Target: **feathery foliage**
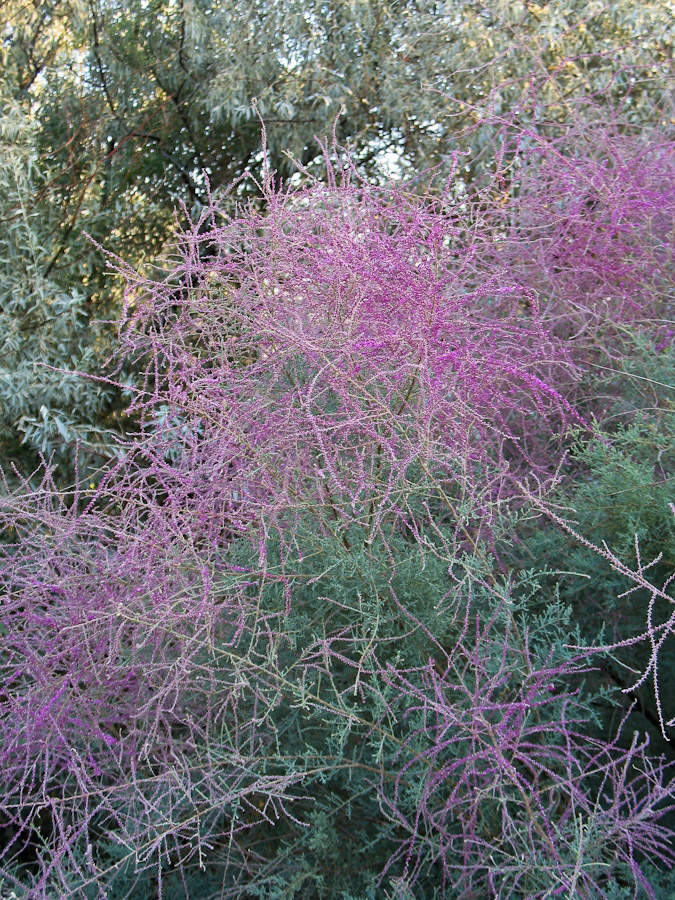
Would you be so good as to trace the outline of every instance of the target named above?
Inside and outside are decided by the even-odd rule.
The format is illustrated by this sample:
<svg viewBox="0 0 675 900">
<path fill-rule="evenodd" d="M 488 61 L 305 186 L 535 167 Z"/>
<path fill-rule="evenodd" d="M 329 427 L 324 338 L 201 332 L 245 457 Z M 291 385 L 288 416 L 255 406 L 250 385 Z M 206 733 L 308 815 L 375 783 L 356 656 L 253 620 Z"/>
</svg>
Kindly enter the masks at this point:
<svg viewBox="0 0 675 900">
<path fill-rule="evenodd" d="M 592 519 L 584 537 L 557 506 L 562 488 L 583 496 L 591 482 L 564 480 L 563 449 L 611 489 L 611 468 L 625 466 L 648 415 L 598 441 L 593 405 L 583 370 L 599 351 L 591 336 L 631 329 L 641 348 L 670 303 L 660 267 L 649 269 L 661 289 L 656 310 L 619 298 L 598 315 L 598 292 L 629 276 L 609 248 L 626 234 L 641 236 L 625 267 L 639 273 L 669 249 L 672 141 L 641 151 L 629 135 L 621 146 L 632 166 L 600 167 L 610 185 L 589 218 L 579 213 L 571 187 L 560 196 L 549 166 L 556 153 L 561 171 L 585 172 L 596 164 L 583 141 L 551 139 L 527 127 L 520 136 L 539 142 L 527 170 L 562 208 L 541 241 L 562 245 L 582 228 L 604 248 L 605 269 L 593 268 L 579 244 L 537 283 L 528 228 L 510 233 L 510 265 L 500 246 L 500 176 L 457 194 L 459 155 L 441 193 L 422 196 L 408 186 L 379 187 L 363 179 L 344 153 L 325 154 L 326 177 L 288 190 L 265 168 L 258 188 L 265 204 L 210 205 L 182 231 L 156 277 L 110 255 L 111 267 L 127 279 L 116 371 L 132 365 L 138 381 L 130 402 L 139 430 L 124 441 L 93 491 L 59 489 L 47 466 L 37 489 L 27 480 L 0 499 L 2 565 L 0 739 L 3 890 L 26 900 L 117 897 L 477 898 L 656 898 L 673 863 L 671 762 L 650 752 L 648 735 L 631 731 L 629 714 L 608 734 L 603 718 L 607 703 L 622 704 L 619 687 L 598 683 L 597 668 L 631 642 L 647 641 L 643 681 L 654 675 L 657 715 L 667 728 L 656 669 L 672 627 L 671 575 L 638 562 L 635 569 L 597 542 Z M 648 597 L 643 634 L 616 632 L 602 649 L 570 596 L 541 564 L 510 568 L 543 513 L 600 565 L 610 564 Z M 514 196 L 513 215 L 530 224 L 543 196 L 533 186 Z M 663 503 L 648 514 L 669 534 Z M 631 201 L 640 184 L 645 190 L 646 206 Z M 666 441 L 670 419 L 655 415 Z M 607 142 L 620 141 L 608 120 Z"/>
</svg>

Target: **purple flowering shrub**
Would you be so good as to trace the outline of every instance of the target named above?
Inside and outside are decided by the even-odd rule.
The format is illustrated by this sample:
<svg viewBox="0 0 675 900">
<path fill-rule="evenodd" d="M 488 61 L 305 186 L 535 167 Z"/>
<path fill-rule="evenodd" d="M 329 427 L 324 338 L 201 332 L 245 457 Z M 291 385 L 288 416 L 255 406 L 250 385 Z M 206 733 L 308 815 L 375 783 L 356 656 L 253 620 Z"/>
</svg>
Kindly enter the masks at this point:
<svg viewBox="0 0 675 900">
<path fill-rule="evenodd" d="M 276 810 L 298 777 L 265 772 L 265 730 L 255 719 L 265 711 L 265 677 L 253 682 L 241 703 L 237 698 L 245 688 L 245 675 L 239 675 L 237 649 L 243 641 L 252 656 L 258 635 L 251 633 L 245 584 L 211 583 L 209 566 L 191 566 L 189 541 L 180 549 L 171 530 L 157 517 L 123 534 L 115 530 L 115 520 L 77 509 L 77 496 L 70 507 L 55 507 L 48 483 L 39 495 L 32 494 L 34 521 L 21 520 L 18 543 L 5 549 L 6 595 L 3 605 L 3 795 L 13 800 L 2 807 L 9 828 L 6 853 L 23 849 L 27 834 L 48 826 L 52 844 L 48 859 L 39 853 L 33 896 L 70 896 L 66 873 L 73 871 L 85 887 L 112 875 L 92 855 L 93 834 L 108 835 L 114 846 L 130 851 L 137 863 L 175 846 L 186 847 L 186 859 L 201 851 L 200 829 L 212 833 L 213 825 L 234 802 L 246 808 L 262 793 L 269 809 Z M 75 844 L 84 852 L 81 864 L 71 860 Z M 208 737 L 217 731 L 219 745 L 211 750 Z M 16 498 L 2 512 L 17 508 Z M 225 664 L 212 665 L 221 656 Z"/>
<path fill-rule="evenodd" d="M 571 288 L 596 298 L 586 269 L 573 284 L 532 265 L 530 239 L 512 264 L 483 254 L 492 220 L 493 184 L 459 204 L 451 180 L 438 198 L 365 184 L 351 167 L 327 158 L 327 181 L 288 191 L 268 176 L 260 188 L 266 205 L 227 210 L 218 204 L 177 235 L 168 277 L 154 280 L 111 260 L 128 281 L 119 352 L 139 375 L 131 406 L 139 427 L 94 489 L 58 493 L 47 468 L 37 489 L 28 482 L 1 498 L 0 804 L 2 886 L 21 898 L 226 897 L 569 898 L 655 897 L 644 863 L 671 866 L 675 856 L 663 818 L 672 805 L 669 768 L 638 735 L 627 748 L 598 731 L 594 697 L 583 684 L 595 652 L 576 638 L 568 609 L 541 588 L 534 570 L 514 580 L 500 566 L 497 547 L 514 539 L 521 520 L 540 512 L 561 475 L 555 452 L 570 426 L 588 427 L 567 399 L 582 374 L 569 332 L 555 328 L 556 309 L 568 302 L 568 321 L 579 311 Z M 546 159 L 539 165 L 553 205 L 559 202 Z M 627 302 L 616 315 L 625 324 L 641 311 Z M 643 251 L 661 260 L 659 241 Z"/>
<path fill-rule="evenodd" d="M 516 203 L 492 203 L 487 214 L 490 237 L 479 258 L 490 271 L 502 266 L 519 284 L 538 295 L 543 322 L 549 334 L 563 337 L 576 364 L 585 369 L 590 365 L 616 368 L 617 359 L 631 354 L 630 345 L 646 327 L 658 352 L 671 344 L 674 290 L 673 257 L 675 202 L 675 159 L 673 155 L 672 104 L 657 113 L 654 125 L 637 129 L 625 122 L 625 110 L 600 110 L 588 102 L 576 103 L 576 117 L 566 125 L 545 124 L 539 129 L 512 130 L 504 126 L 501 162 L 494 179 L 495 189 L 517 197 Z M 596 401 L 593 382 L 584 378 L 576 392 L 569 394 L 585 412 L 588 406 L 601 419 L 604 407 Z"/>
<path fill-rule="evenodd" d="M 422 203 L 402 192 L 383 191 L 346 180 L 341 184 L 288 194 L 265 185 L 265 213 L 246 212 L 206 231 L 200 222 L 179 237 L 177 264 L 163 284 L 148 283 L 131 273 L 121 340 L 126 354 L 149 355 L 145 390 L 132 405 L 149 424 L 161 406 L 164 427 L 152 427 L 152 447 L 141 450 L 153 462 L 129 476 L 124 489 L 135 495 L 161 485 L 174 516 L 195 505 L 185 499 L 199 492 L 200 521 L 191 523 L 207 541 L 218 540 L 226 519 L 234 530 L 245 527 L 231 510 L 242 496 L 260 536 L 272 529 L 290 553 L 295 525 L 288 519 L 309 510 L 323 530 L 359 528 L 368 543 L 381 534 L 385 520 L 414 534 L 420 515 L 434 518 L 427 505 L 444 484 L 460 491 L 457 499 L 487 524 L 492 506 L 513 492 L 508 479 L 519 471 L 551 476 L 537 440 L 579 418 L 552 383 L 572 377 L 564 346 L 552 344 L 535 311 L 527 323 L 517 320 L 517 300 L 525 295 L 518 284 L 498 273 L 481 278 L 470 263 L 472 247 L 457 247 L 460 230 L 444 207 L 448 197 Z M 420 478 L 428 485 L 429 496 L 420 498 Z M 457 531 L 465 517 L 453 511 Z"/>
<path fill-rule="evenodd" d="M 467 617 L 462 637 L 441 665 L 431 663 L 416 672 L 390 668 L 383 680 L 396 691 L 400 718 L 416 723 L 404 744 L 412 759 L 397 754 L 396 778 L 390 787 L 383 778 L 381 791 L 386 810 L 408 835 L 387 865 L 404 859 L 404 878 L 413 885 L 432 862 L 439 863 L 446 895 L 503 897 L 599 896 L 617 870 L 633 874 L 637 883 L 646 881 L 634 859 L 640 850 L 669 861 L 672 853 L 669 830 L 659 825 L 658 805 L 671 799 L 662 761 L 653 761 L 644 753 L 649 742 L 635 732 L 629 750 L 614 742 L 589 738 L 587 701 L 580 688 L 568 686 L 584 671 L 578 660 L 554 660 L 554 650 L 544 657 L 533 646 L 539 629 L 555 630 L 554 615 L 566 612 L 559 606 L 521 633 L 512 610 L 520 605 L 512 595 L 498 605 L 487 621 Z M 417 783 L 415 802 L 409 812 L 399 800 L 404 783 Z M 640 767 L 644 778 L 625 780 L 628 770 Z"/>
<path fill-rule="evenodd" d="M 518 202 L 505 210 L 492 206 L 502 237 L 489 266 L 499 261 L 521 282 L 537 292 L 546 329 L 565 340 L 573 362 L 583 374 L 566 395 L 588 421 L 595 420 L 593 432 L 579 433 L 567 461 L 571 475 L 549 499 L 547 514 L 554 527 L 518 535 L 528 543 L 521 562 L 528 567 L 533 559 L 565 558 L 565 568 L 580 577 L 563 580 L 562 597 L 572 605 L 588 636 L 606 628 L 601 643 L 617 642 L 614 654 L 600 663 L 606 677 L 639 703 L 641 714 L 653 725 L 653 734 L 672 738 L 672 709 L 667 692 L 658 690 L 672 679 L 675 665 L 671 635 L 674 518 L 670 506 L 675 457 L 672 397 L 674 283 L 672 273 L 675 213 L 675 168 L 672 103 L 654 116 L 654 125 L 637 131 L 617 112 L 608 117 L 591 108 L 591 118 L 580 113 L 576 124 L 539 134 L 532 130 L 512 138 L 511 155 L 520 154 L 514 176 L 519 179 Z"/>
</svg>

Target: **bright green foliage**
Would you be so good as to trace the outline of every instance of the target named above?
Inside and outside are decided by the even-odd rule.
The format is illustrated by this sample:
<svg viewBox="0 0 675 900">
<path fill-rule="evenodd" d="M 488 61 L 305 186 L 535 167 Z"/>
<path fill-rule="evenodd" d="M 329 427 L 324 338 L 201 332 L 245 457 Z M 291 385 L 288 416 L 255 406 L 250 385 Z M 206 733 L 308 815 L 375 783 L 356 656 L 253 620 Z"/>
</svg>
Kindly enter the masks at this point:
<svg viewBox="0 0 675 900">
<path fill-rule="evenodd" d="M 675 522 L 671 508 L 675 478 L 675 354 L 672 344 L 658 353 L 645 336 L 636 335 L 626 346 L 633 352 L 622 356 L 620 365 L 626 376 L 606 372 L 593 378 L 596 395 L 603 399 L 604 415 L 594 437 L 580 435 L 571 446 L 567 474 L 557 494 L 549 498 L 564 518 L 573 523 L 575 530 L 599 547 L 605 542 L 613 553 L 633 567 L 637 564 L 636 546 L 643 565 L 655 561 L 648 571 L 651 583 L 660 585 L 675 568 Z M 650 594 L 642 590 L 620 596 L 634 586 L 629 579 L 598 559 L 598 554 L 552 524 L 525 538 L 525 553 L 519 554 L 525 565 L 567 570 L 556 578 L 562 599 L 571 605 L 589 640 L 603 632 L 603 644 L 644 633 Z M 638 679 L 635 673 L 644 671 L 651 650 L 647 641 L 622 651 L 603 664 L 609 681 L 627 688 Z M 661 651 L 660 678 L 665 691 L 675 677 L 675 648 L 671 637 Z M 648 682 L 637 694 L 641 709 L 651 723 L 655 740 L 659 729 L 653 690 Z M 657 625 L 669 611 L 656 605 L 654 621 Z"/>
</svg>

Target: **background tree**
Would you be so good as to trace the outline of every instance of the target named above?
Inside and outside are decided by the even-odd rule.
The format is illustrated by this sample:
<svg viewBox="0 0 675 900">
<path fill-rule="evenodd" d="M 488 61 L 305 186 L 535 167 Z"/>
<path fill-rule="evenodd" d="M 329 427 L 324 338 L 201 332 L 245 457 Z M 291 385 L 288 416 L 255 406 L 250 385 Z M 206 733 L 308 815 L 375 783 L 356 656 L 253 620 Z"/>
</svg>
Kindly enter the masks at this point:
<svg viewBox="0 0 675 900">
<path fill-rule="evenodd" d="M 60 207 L 49 193 L 58 175 L 54 166 L 39 160 L 36 147 L 38 124 L 3 88 L 0 81 L 0 304 L 0 328 L 3 340 L 0 356 L 0 459 L 6 468 L 9 462 L 31 464 L 39 451 L 49 456 L 55 450 L 61 476 L 72 478 L 73 449 L 78 439 L 86 441 L 92 449 L 105 442 L 112 391 L 74 374 L 78 370 L 96 370 L 102 363 L 103 332 L 89 321 L 91 301 L 83 271 L 87 265 L 80 260 L 65 270 L 57 264 L 66 246 L 75 255 L 75 241 L 65 236 L 67 225 L 62 219 Z M 79 216 L 85 217 L 89 206 L 82 203 Z"/>
</svg>

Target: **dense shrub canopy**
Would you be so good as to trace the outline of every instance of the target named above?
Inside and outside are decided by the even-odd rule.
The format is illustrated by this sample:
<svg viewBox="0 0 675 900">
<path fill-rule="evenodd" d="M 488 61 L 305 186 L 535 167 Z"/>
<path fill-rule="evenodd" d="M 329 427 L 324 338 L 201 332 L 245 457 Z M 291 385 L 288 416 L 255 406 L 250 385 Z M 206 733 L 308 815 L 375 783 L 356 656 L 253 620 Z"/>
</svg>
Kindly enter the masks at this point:
<svg viewBox="0 0 675 900">
<path fill-rule="evenodd" d="M 670 900 L 675 893 L 672 696 L 675 564 L 674 296 L 675 166 L 672 96 L 673 8 L 662 0 L 535 3 L 405 0 L 255 0 L 8 0 L 0 16 L 0 504 L 0 895 L 15 900 L 230 900 L 337 897 L 346 900 Z"/>
<path fill-rule="evenodd" d="M 505 131 L 499 145 L 530 146 L 508 230 L 499 189 L 514 153 L 489 181 L 458 189 L 459 154 L 442 190 L 424 196 L 411 185 L 380 187 L 363 179 L 341 148 L 324 151 L 324 177 L 288 189 L 266 168 L 256 188 L 265 204 L 213 201 L 178 233 L 160 271 L 148 275 L 110 253 L 109 264 L 126 282 L 118 353 L 104 384 L 133 368 L 137 387 L 128 391 L 138 430 L 121 443 L 97 482 L 60 491 L 46 465 L 37 489 L 28 480 L 2 497 L 0 764 L 2 768 L 3 887 L 28 900 L 133 896 L 458 898 L 655 897 L 673 861 L 671 765 L 623 713 L 612 725 L 604 713 L 652 678 L 654 723 L 666 737 L 672 713 L 659 684 L 672 622 L 671 576 L 638 555 L 636 568 L 565 518 L 566 450 L 578 468 L 584 445 L 624 453 L 588 379 L 605 339 L 623 354 L 616 366 L 667 352 L 661 329 L 671 301 L 666 263 L 673 213 L 672 145 L 659 133 L 636 140 L 609 117 L 590 148 L 575 128 L 552 138 L 532 130 Z M 613 645 L 648 647 L 637 686 L 619 676 L 569 591 L 563 601 L 555 570 L 563 559 L 525 556 L 548 539 L 541 516 L 645 597 L 642 622 L 612 636 Z M 585 214 L 575 191 L 591 180 L 595 199 Z M 649 307 L 637 287 L 651 277 L 656 299 Z M 649 513 L 672 529 L 670 506 Z M 606 146 L 612 149 L 611 165 L 596 162 Z M 556 253 L 555 267 L 536 265 Z"/>
</svg>

